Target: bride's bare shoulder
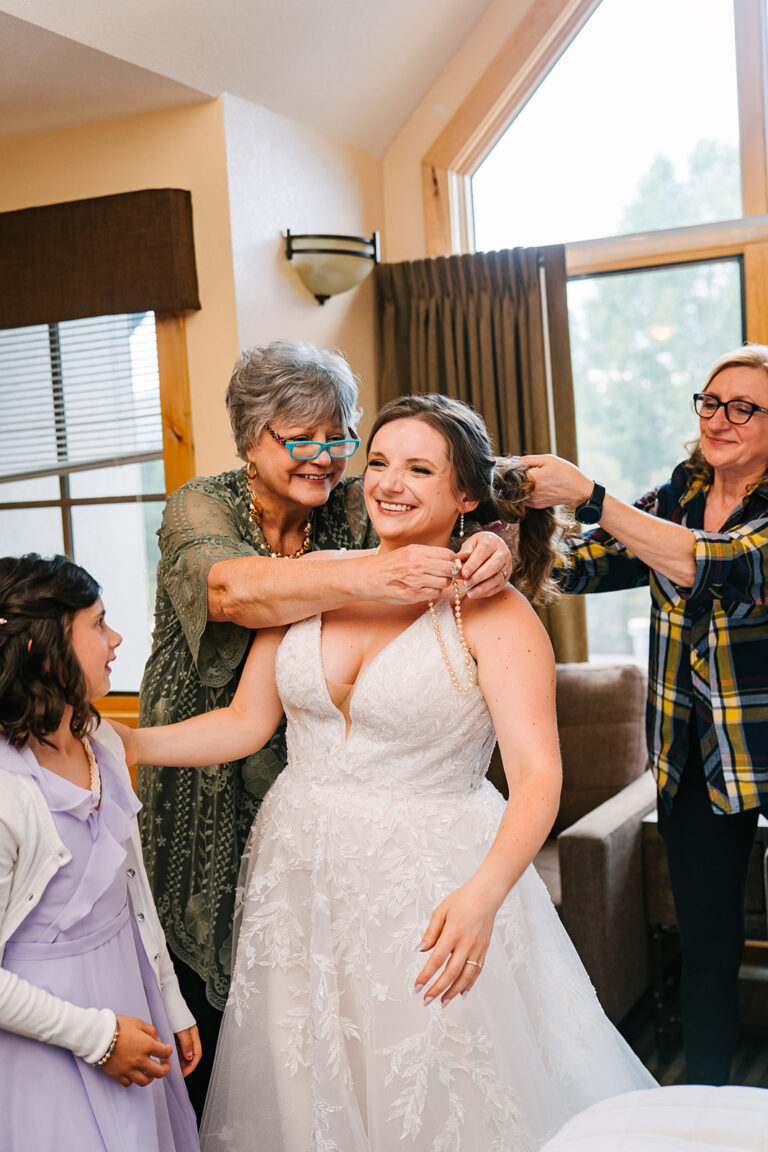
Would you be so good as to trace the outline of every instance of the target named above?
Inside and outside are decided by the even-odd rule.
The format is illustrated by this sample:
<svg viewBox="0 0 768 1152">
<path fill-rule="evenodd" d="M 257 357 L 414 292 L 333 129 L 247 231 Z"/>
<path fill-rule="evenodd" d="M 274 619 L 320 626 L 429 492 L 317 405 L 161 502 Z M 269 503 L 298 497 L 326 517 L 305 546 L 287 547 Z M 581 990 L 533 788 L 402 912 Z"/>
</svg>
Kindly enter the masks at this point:
<svg viewBox="0 0 768 1152">
<path fill-rule="evenodd" d="M 546 631 L 530 602 L 514 587 L 508 586 L 495 596 L 478 600 L 462 599 L 462 609 L 470 640 L 483 638 L 500 639 L 514 636 L 518 638 L 527 636 L 533 639 L 547 638 Z"/>
</svg>

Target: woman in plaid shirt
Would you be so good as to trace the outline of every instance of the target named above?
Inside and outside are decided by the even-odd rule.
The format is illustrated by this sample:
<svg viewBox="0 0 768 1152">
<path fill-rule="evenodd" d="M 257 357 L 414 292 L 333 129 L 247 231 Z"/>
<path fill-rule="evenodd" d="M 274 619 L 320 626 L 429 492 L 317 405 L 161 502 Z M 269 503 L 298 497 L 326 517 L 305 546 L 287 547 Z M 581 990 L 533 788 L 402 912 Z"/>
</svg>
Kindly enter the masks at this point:
<svg viewBox="0 0 768 1152">
<path fill-rule="evenodd" d="M 572 505 L 582 522 L 601 526 L 569 539 L 573 566 L 563 572 L 561 586 L 568 593 L 600 592 L 649 584 L 652 598 L 647 735 L 650 760 L 659 788 L 659 827 L 665 841 L 682 947 L 682 1011 L 688 1082 L 727 1084 L 738 1027 L 737 977 L 744 944 L 744 897 L 747 869 L 759 811 L 768 811 L 768 347 L 752 344 L 729 353 L 716 362 L 701 392 L 693 396 L 701 436 L 687 460 L 676 467 L 669 481 L 629 506 L 606 493 L 567 461 L 551 456 L 522 456 L 536 482 L 531 506 Z"/>
</svg>

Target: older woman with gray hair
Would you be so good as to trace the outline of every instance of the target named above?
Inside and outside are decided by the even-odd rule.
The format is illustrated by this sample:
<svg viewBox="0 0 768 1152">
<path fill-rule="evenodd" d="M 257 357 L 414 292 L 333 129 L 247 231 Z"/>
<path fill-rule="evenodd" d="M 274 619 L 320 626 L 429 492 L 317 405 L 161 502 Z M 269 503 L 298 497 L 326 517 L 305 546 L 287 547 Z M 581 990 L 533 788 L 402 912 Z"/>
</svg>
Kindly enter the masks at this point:
<svg viewBox="0 0 768 1152">
<path fill-rule="evenodd" d="M 469 536 L 459 551 L 414 545 L 381 557 L 366 514 L 360 478 L 343 479 L 346 461 L 357 450 L 358 386 L 344 357 L 304 343 L 280 341 L 245 352 L 235 367 L 226 396 L 236 446 L 245 466 L 216 476 L 193 479 L 169 497 L 161 526 L 154 642 L 142 682 L 140 720 L 142 726 L 172 723 L 231 703 L 255 629 L 283 625 L 360 600 L 406 603 L 428 602 L 449 589 L 459 567 L 470 596 L 492 595 L 502 589 L 512 565 L 509 551 L 497 535 L 482 532 Z M 282 724 L 262 750 L 240 761 L 198 769 L 163 770 L 140 766 L 137 786 L 144 805 L 141 820 L 147 869 L 182 988 L 200 1025 L 204 1059 L 189 1083 L 191 1099 L 200 1115 L 229 982 L 232 922 L 240 857 L 258 806 L 287 759 Z M 313 562 L 312 551 L 361 549 L 361 557 Z"/>
</svg>

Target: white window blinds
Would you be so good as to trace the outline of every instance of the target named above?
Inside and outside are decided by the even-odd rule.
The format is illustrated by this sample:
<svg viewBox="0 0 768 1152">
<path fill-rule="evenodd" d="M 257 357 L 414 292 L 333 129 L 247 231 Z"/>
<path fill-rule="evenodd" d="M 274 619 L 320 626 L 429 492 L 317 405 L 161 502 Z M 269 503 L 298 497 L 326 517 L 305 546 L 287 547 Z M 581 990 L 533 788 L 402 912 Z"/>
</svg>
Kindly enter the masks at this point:
<svg viewBox="0 0 768 1152">
<path fill-rule="evenodd" d="M 162 428 L 154 314 L 149 312 L 126 315 L 112 315 L 29 327 L 0 330 L 0 482 L 77 472 L 93 468 L 162 458 Z"/>
</svg>

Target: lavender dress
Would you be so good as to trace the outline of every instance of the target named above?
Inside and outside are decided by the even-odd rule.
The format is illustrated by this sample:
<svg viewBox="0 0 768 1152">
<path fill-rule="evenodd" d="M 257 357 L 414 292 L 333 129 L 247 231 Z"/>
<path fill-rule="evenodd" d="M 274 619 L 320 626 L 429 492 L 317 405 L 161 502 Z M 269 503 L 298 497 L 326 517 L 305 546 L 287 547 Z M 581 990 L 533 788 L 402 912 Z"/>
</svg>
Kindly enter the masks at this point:
<svg viewBox="0 0 768 1152">
<path fill-rule="evenodd" d="M 158 984 L 129 911 L 124 844 L 140 804 L 123 779 L 111 753 L 93 740 L 102 778 L 102 799 L 98 811 L 90 811 L 92 794 L 41 767 L 28 749 L 23 751 L 19 769 L 34 778 L 46 798 L 60 838 L 72 854 L 72 860 L 51 879 L 40 901 L 6 944 L 2 966 L 57 996 L 85 1007 L 111 1008 L 116 1013 L 153 1023 L 162 1041 L 175 1044 Z M 174 1048 L 170 1073 L 146 1087 L 125 1087 L 63 1048 L 0 1030 L 0 1148 L 5 1152 L 46 1152 L 50 1149 L 76 1149 L 81 1152 L 193 1152 L 199 1148 L 195 1120 Z"/>
</svg>

